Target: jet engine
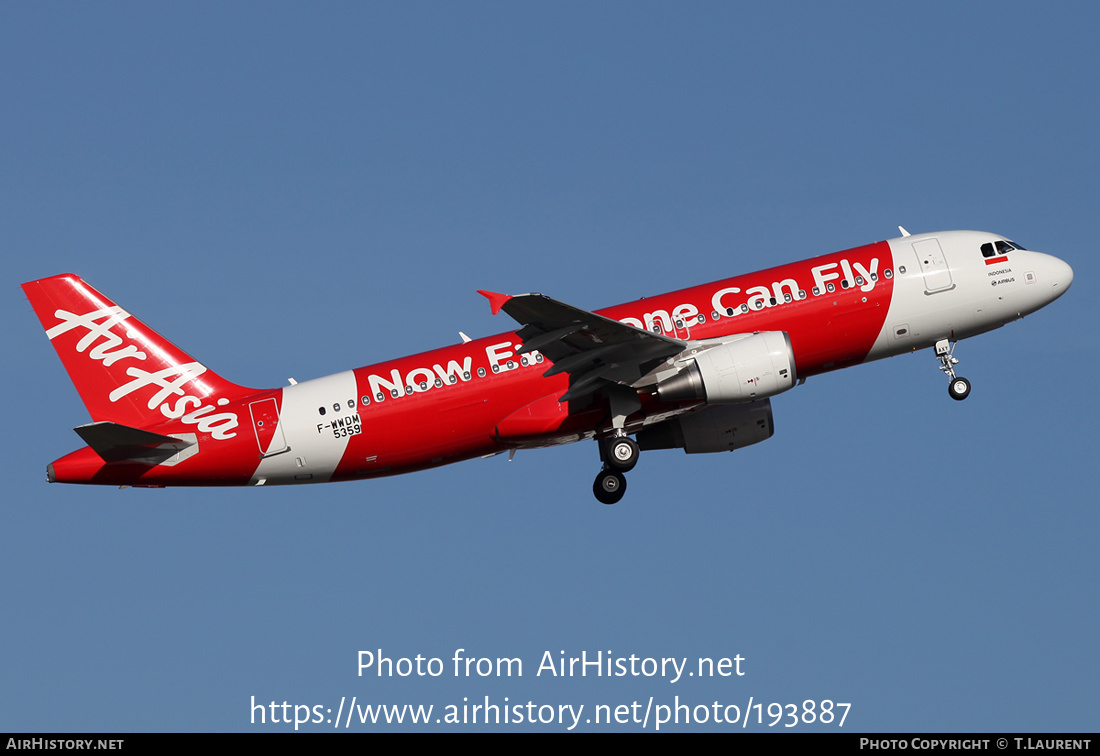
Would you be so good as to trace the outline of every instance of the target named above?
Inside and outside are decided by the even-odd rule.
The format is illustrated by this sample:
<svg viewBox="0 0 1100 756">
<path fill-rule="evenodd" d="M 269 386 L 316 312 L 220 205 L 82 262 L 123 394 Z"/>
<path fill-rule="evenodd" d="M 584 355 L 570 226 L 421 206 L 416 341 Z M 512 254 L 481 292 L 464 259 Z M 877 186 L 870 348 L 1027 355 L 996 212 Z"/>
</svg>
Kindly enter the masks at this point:
<svg viewBox="0 0 1100 756">
<path fill-rule="evenodd" d="M 708 347 L 705 343 L 696 349 L 696 353 L 687 357 L 688 364 L 673 376 L 657 383 L 657 394 L 662 401 L 681 401 L 702 400 L 709 404 L 727 404 L 745 402 L 770 397 L 792 388 L 796 380 L 793 351 L 787 332 L 766 331 L 756 333 Z"/>
</svg>

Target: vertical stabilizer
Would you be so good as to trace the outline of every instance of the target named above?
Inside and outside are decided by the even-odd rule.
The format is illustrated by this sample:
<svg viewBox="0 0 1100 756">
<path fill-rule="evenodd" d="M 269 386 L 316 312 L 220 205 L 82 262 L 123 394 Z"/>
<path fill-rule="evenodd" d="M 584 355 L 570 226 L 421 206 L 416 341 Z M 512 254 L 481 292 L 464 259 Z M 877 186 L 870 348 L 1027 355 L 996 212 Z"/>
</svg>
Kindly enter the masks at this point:
<svg viewBox="0 0 1100 756">
<path fill-rule="evenodd" d="M 228 382 L 165 339 L 76 276 L 70 273 L 25 283 L 22 287 L 94 421 L 107 421 L 137 428 L 154 426 L 176 418 L 188 423 L 213 420 L 219 413 L 218 408 L 253 391 Z"/>
</svg>

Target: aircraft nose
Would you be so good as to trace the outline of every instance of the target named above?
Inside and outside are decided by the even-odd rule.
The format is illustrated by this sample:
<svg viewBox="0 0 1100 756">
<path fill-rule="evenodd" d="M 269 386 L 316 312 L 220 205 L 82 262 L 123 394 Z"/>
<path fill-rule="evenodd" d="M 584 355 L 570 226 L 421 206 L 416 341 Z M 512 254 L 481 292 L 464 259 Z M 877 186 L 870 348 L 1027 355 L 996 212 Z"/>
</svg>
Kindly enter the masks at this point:
<svg viewBox="0 0 1100 756">
<path fill-rule="evenodd" d="M 1061 260 L 1056 261 L 1062 266 L 1062 270 L 1057 274 L 1059 278 L 1059 282 L 1063 291 L 1069 288 L 1072 283 L 1074 276 L 1073 270 L 1068 264 Z"/>
<path fill-rule="evenodd" d="M 1064 261 L 1051 255 L 1038 252 L 1021 250 L 1014 256 L 1009 258 L 1013 267 L 1005 272 L 1015 271 L 1016 275 L 1009 281 L 1015 280 L 1019 288 L 1015 289 L 1015 294 L 1005 294 L 1006 299 L 1011 302 L 1012 307 L 1020 317 L 1046 306 L 1062 296 L 1068 289 L 1072 283 L 1074 276 L 1072 268 Z M 1019 286 L 1020 273 L 1023 273 L 1023 285 Z"/>
<path fill-rule="evenodd" d="M 1071 266 L 1059 258 L 1049 255 L 1042 255 L 1038 273 L 1040 277 L 1039 282 L 1051 287 L 1051 302 L 1066 292 L 1072 283 L 1074 276 Z"/>
</svg>

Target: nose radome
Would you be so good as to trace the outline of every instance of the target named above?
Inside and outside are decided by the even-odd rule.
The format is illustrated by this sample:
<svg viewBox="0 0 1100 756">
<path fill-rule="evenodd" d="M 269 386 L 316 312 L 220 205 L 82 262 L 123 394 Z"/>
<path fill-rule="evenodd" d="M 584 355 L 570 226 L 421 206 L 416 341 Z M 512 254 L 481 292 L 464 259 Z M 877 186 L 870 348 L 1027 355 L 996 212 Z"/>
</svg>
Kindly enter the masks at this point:
<svg viewBox="0 0 1100 756">
<path fill-rule="evenodd" d="M 1043 255 L 1040 273 L 1042 277 L 1041 282 L 1050 285 L 1053 289 L 1054 298 L 1058 298 L 1069 288 L 1072 283 L 1074 276 L 1071 266 L 1059 258 L 1049 255 Z"/>
<path fill-rule="evenodd" d="M 1055 258 L 1062 269 L 1056 275 L 1058 279 L 1058 284 L 1062 287 L 1063 291 L 1069 288 L 1073 281 L 1074 275 L 1073 271 L 1070 265 L 1059 259 Z"/>
</svg>

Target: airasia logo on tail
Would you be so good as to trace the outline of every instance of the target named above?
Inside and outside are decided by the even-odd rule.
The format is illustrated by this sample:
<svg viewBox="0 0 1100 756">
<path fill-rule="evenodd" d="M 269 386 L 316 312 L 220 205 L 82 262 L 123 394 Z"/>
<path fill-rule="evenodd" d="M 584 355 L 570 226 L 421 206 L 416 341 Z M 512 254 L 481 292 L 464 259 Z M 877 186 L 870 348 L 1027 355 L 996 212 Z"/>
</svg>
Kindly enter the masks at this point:
<svg viewBox="0 0 1100 756">
<path fill-rule="evenodd" d="M 199 430 L 221 440 L 237 436 L 231 430 L 239 425 L 237 413 L 227 412 L 211 414 L 217 408 L 214 404 L 204 404 L 203 398 L 186 392 L 185 388 L 208 370 L 199 362 L 193 362 L 171 365 L 155 371 L 147 371 L 135 366 L 126 368 L 126 375 L 133 379 L 110 392 L 108 399 L 112 403 L 141 389 L 155 388 L 147 403 L 149 410 L 158 410 L 168 419 L 177 419 L 186 424 L 196 425 Z M 124 359 L 147 360 L 149 355 L 113 331 L 113 327 L 132 316 L 117 305 L 96 310 L 80 315 L 59 309 L 53 313 L 61 322 L 45 331 L 49 340 L 80 327 L 87 331 L 75 346 L 78 353 L 88 352 L 89 358 L 101 362 L 107 368 Z M 217 406 L 229 404 L 229 399 L 221 398 L 216 401 Z"/>
<path fill-rule="evenodd" d="M 98 339 L 103 339 L 88 355 L 93 359 L 101 361 L 108 367 L 121 359 L 129 357 L 144 360 L 148 356 L 130 344 L 116 350 L 124 343 L 122 338 L 109 329 L 131 316 L 118 305 L 90 312 L 79 316 L 64 310 L 55 310 L 54 315 L 62 321 L 45 332 L 51 341 L 57 336 L 79 327 L 87 328 L 87 332 L 76 345 L 77 352 L 83 352 Z"/>
</svg>

